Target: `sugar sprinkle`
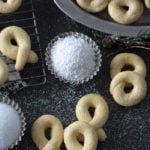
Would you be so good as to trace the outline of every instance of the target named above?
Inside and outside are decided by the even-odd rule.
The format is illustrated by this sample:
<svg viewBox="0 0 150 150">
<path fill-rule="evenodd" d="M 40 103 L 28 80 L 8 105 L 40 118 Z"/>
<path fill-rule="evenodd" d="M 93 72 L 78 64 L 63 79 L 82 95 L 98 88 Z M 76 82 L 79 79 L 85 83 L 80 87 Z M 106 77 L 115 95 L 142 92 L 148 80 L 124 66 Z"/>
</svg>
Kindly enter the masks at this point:
<svg viewBox="0 0 150 150">
<path fill-rule="evenodd" d="M 95 70 L 96 66 L 95 57 L 95 50 L 91 43 L 90 43 L 85 39 L 82 37 L 78 37 L 71 35 L 63 38 L 59 38 L 54 44 L 51 49 L 51 60 L 54 71 L 58 77 L 60 77 L 66 80 L 74 81 L 83 80 L 86 78 L 90 77 L 90 75 L 92 75 Z"/>
<path fill-rule="evenodd" d="M 0 150 L 8 149 L 12 144 L 15 144 L 15 142 L 18 138 L 21 132 L 21 120 L 19 116 L 19 115 L 15 109 L 8 105 L 3 103 L 0 103 Z"/>
</svg>

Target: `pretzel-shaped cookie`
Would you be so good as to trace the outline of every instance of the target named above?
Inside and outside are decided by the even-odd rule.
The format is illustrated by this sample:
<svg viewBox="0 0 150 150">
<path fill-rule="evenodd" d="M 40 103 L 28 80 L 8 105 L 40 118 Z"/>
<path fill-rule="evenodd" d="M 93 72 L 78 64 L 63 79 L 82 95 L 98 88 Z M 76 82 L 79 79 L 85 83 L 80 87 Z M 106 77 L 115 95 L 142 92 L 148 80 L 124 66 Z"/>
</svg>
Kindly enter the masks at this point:
<svg viewBox="0 0 150 150">
<path fill-rule="evenodd" d="M 40 150 L 59 150 L 61 145 L 63 141 L 63 127 L 61 123 L 58 118 L 55 117 L 51 115 L 44 115 L 42 116 L 35 121 L 32 127 L 32 138 L 34 142 L 38 148 Z M 51 139 L 49 140 L 47 139 L 45 133 L 46 129 L 51 129 L 51 137 L 50 135 Z"/>
<path fill-rule="evenodd" d="M 123 106 L 133 106 L 137 104 L 143 100 L 146 94 L 147 90 L 147 86 L 145 81 L 143 77 L 137 73 L 130 71 L 124 71 L 126 72 L 121 72 L 114 77 L 110 85 L 110 92 L 112 95 L 115 101 L 119 104 Z M 125 91 L 125 87 L 129 87 L 129 85 L 132 85 L 133 87 L 133 89 L 128 92 Z"/>
<path fill-rule="evenodd" d="M 3 1 L 5 0 L 0 0 L 0 13 L 11 13 L 17 10 L 20 6 L 22 2 L 22 0 L 6 0 L 6 2 Z"/>
<path fill-rule="evenodd" d="M 8 77 L 9 70 L 7 65 L 0 57 L 0 85 L 2 85 L 7 81 Z"/>
<path fill-rule="evenodd" d="M 90 13 L 95 13 L 99 12 L 103 10 L 107 7 L 109 0 L 76 0 L 76 1 L 79 6 L 87 11 L 92 12 Z"/>
<path fill-rule="evenodd" d="M 98 141 L 98 137 L 94 129 L 90 125 L 85 122 L 79 121 L 77 121 L 71 124 L 65 129 L 64 134 L 64 142 L 66 146 L 67 150 L 96 150 L 97 145 Z M 78 136 L 81 135 L 84 137 L 84 145 L 80 144 L 80 141 L 78 140 Z"/>
<path fill-rule="evenodd" d="M 9 26 L 2 30 L 0 34 L 0 50 L 3 54 L 12 59 L 17 61 L 16 62 L 15 69 L 19 71 L 21 71 L 24 67 L 27 62 L 32 63 L 36 63 L 38 61 L 38 57 L 36 53 L 32 51 L 31 50 L 31 41 L 29 36 L 22 28 L 15 26 Z M 17 45 L 12 44 L 12 40 L 15 40 L 17 44 Z"/>
<path fill-rule="evenodd" d="M 76 106 L 76 114 L 77 118 L 79 121 L 83 121 L 90 124 L 94 129 L 96 129 L 98 136 L 100 141 L 104 141 L 106 139 L 106 135 L 104 130 L 102 128 L 108 119 L 109 111 L 108 106 L 106 102 L 103 98 L 103 97 L 97 94 L 89 94 L 87 95 L 82 97 L 79 101 Z M 90 114 L 89 109 L 89 108 L 94 108 L 95 110 L 93 118 Z"/>
</svg>

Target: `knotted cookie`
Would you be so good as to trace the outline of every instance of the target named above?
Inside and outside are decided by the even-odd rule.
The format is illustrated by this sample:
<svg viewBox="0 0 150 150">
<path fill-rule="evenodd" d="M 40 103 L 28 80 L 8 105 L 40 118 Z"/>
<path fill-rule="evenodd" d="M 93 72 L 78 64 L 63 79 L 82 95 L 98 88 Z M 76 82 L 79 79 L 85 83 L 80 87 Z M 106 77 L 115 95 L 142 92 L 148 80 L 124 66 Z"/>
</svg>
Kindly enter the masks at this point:
<svg viewBox="0 0 150 150">
<path fill-rule="evenodd" d="M 32 138 L 34 142 L 38 148 L 40 150 L 60 150 L 60 147 L 63 141 L 63 127 L 61 123 L 58 118 L 55 117 L 51 115 L 43 115 L 35 121 L 32 127 Z M 50 140 L 46 138 L 45 132 L 47 129 L 51 129 L 50 138 Z"/>
</svg>

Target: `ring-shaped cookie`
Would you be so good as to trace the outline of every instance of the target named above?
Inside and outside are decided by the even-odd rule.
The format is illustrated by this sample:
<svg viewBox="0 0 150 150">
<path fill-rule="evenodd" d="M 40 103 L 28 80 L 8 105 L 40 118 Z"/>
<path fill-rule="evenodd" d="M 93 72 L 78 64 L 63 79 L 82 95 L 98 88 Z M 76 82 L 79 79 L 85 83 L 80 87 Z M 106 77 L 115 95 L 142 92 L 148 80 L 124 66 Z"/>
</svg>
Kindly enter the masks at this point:
<svg viewBox="0 0 150 150">
<path fill-rule="evenodd" d="M 7 65 L 0 57 L 0 85 L 2 85 L 6 82 L 8 78 L 9 70 Z"/>
<path fill-rule="evenodd" d="M 140 18 L 143 13 L 144 9 L 143 2 L 142 4 L 141 0 L 111 0 L 108 6 L 108 10 L 109 14 L 110 15 L 112 19 L 121 24 L 130 24 L 136 21 Z"/>
<path fill-rule="evenodd" d="M 22 0 L 6 0 L 6 2 L 3 1 L 5 0 L 0 0 L 0 13 L 11 13 L 15 11 L 21 6 Z"/>
<path fill-rule="evenodd" d="M 78 101 L 78 102 L 76 106 L 76 114 L 77 118 L 79 121 L 83 121 L 88 123 L 95 128 L 99 128 L 103 127 L 106 122 L 108 119 L 109 111 L 108 106 L 106 102 L 103 97 L 97 94 L 88 94 L 84 96 Z M 94 108 L 95 109 L 94 116 L 91 116 L 90 112 L 89 111 L 90 108 Z"/>
<path fill-rule="evenodd" d="M 134 69 L 133 71 L 137 73 L 143 77 L 144 79 L 146 76 L 146 66 L 142 58 L 135 54 L 129 53 L 121 53 L 114 57 L 111 63 L 110 70 L 111 78 L 115 78 L 113 77 L 115 76 L 120 72 L 121 72 L 124 67 L 129 65 L 133 67 Z"/>
<path fill-rule="evenodd" d="M 87 11 L 92 13 L 96 13 L 101 11 L 105 9 L 107 7 L 109 0 L 76 0 L 77 4 L 82 8 Z"/>
<path fill-rule="evenodd" d="M 55 117 L 51 115 L 44 115 L 42 116 L 35 121 L 32 127 L 32 138 L 34 142 L 38 148 L 40 150 L 59 150 L 60 147 L 63 141 L 63 127 L 61 123 L 58 118 Z M 50 140 L 47 139 L 45 133 L 46 129 L 51 129 L 51 131 Z"/>
<path fill-rule="evenodd" d="M 5 55 L 10 58 L 17 61 L 16 62 L 15 68 L 19 71 L 22 70 L 27 62 L 32 63 L 36 63 L 38 61 L 38 57 L 37 54 L 32 51 L 31 50 L 31 43 L 29 35 L 21 28 L 16 26 L 9 26 L 2 30 L 0 34 L 0 51 Z M 17 45 L 13 45 L 12 42 L 12 40 L 16 41 Z"/>
<path fill-rule="evenodd" d="M 77 121 L 71 124 L 65 129 L 64 134 L 64 142 L 66 146 L 67 150 L 96 150 L 98 141 L 98 137 L 95 130 L 94 131 L 93 127 L 86 123 L 81 121 Z M 83 135 L 84 139 L 84 145 L 80 144 L 79 140 L 78 142 L 78 137 L 79 135 Z"/>
<path fill-rule="evenodd" d="M 145 0 L 145 3 L 146 7 L 150 9 L 150 0 Z"/>
<path fill-rule="evenodd" d="M 133 106 L 141 102 L 144 98 L 147 92 L 147 86 L 146 82 L 143 77 L 136 73 L 131 71 L 124 71 L 126 72 L 121 72 L 114 77 L 110 85 L 110 92 L 112 95 L 115 101 L 119 104 L 123 106 Z M 129 84 L 133 86 L 133 89 L 128 92 L 125 91 L 125 88 L 128 87 Z"/>
<path fill-rule="evenodd" d="M 106 138 L 106 134 L 104 130 L 102 128 L 108 119 L 109 111 L 108 106 L 106 102 L 103 97 L 97 94 L 89 94 L 84 96 L 78 101 L 78 102 L 76 106 L 76 114 L 77 118 L 79 121 L 83 121 L 90 124 L 94 129 L 96 129 L 100 141 L 104 141 Z M 91 116 L 90 112 L 89 111 L 90 108 L 94 108 L 94 116 Z"/>
</svg>

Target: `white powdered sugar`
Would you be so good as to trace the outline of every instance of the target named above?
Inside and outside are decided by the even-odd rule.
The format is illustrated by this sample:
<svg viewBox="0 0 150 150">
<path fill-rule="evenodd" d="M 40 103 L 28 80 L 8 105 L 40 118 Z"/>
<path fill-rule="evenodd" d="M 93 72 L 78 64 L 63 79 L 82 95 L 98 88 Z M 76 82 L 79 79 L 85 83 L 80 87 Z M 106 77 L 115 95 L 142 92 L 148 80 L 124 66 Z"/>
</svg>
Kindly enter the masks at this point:
<svg viewBox="0 0 150 150">
<path fill-rule="evenodd" d="M 59 38 L 54 44 L 51 49 L 51 61 L 54 71 L 57 75 L 57 76 L 62 78 L 66 80 L 76 81 L 85 79 L 86 78 L 90 77 L 90 75 L 92 75 L 95 70 L 96 66 L 95 57 L 95 50 L 91 43 L 88 42 L 88 41 L 81 37 L 76 37 L 72 35 L 73 36 L 68 36 L 64 38 Z"/>
<path fill-rule="evenodd" d="M 13 143 L 14 145 L 17 139 L 18 139 L 21 132 L 21 120 L 18 113 L 15 109 L 8 105 L 3 103 L 0 103 L 0 150 L 5 150 L 9 148 Z"/>
</svg>

